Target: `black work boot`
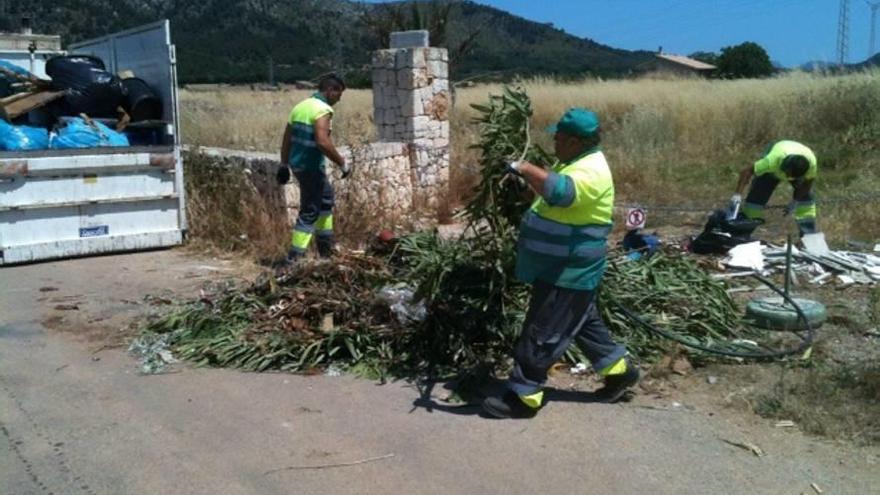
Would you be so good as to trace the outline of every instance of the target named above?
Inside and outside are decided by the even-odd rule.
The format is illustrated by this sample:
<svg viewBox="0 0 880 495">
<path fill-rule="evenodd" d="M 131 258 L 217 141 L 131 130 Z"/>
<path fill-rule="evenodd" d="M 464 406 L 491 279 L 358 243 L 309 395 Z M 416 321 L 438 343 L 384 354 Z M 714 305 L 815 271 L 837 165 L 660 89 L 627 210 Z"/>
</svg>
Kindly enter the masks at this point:
<svg viewBox="0 0 880 495">
<path fill-rule="evenodd" d="M 319 253 L 320 257 L 325 258 L 331 257 L 334 253 L 335 242 L 333 236 L 317 236 L 316 241 L 317 248 Z"/>
<path fill-rule="evenodd" d="M 614 403 L 620 401 L 629 389 L 638 383 L 640 376 L 640 372 L 637 366 L 627 359 L 627 368 L 625 372 L 621 374 L 606 376 L 604 380 L 604 386 L 595 392 L 597 397 L 601 402 L 610 403 Z"/>
<path fill-rule="evenodd" d="M 508 390 L 502 397 L 494 396 L 486 398 L 482 403 L 482 407 L 483 411 L 495 418 L 504 419 L 525 419 L 534 417 L 543 406 L 535 407 L 531 407 L 523 402 L 517 394 Z"/>
<path fill-rule="evenodd" d="M 298 251 L 293 248 L 289 248 L 288 252 L 285 260 L 287 265 L 295 265 L 300 259 L 304 257 L 304 253 Z"/>
</svg>

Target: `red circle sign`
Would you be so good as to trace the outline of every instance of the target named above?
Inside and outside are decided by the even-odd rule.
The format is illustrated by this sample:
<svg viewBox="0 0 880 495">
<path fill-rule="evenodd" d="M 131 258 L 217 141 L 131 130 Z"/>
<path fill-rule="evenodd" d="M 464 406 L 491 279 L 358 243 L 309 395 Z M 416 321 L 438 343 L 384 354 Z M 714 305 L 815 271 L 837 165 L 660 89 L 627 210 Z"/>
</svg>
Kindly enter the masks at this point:
<svg viewBox="0 0 880 495">
<path fill-rule="evenodd" d="M 636 208 L 638 209 L 633 209 L 627 213 L 626 223 L 627 227 L 633 228 L 637 228 L 643 225 L 645 221 L 646 217 L 644 209 Z"/>
</svg>

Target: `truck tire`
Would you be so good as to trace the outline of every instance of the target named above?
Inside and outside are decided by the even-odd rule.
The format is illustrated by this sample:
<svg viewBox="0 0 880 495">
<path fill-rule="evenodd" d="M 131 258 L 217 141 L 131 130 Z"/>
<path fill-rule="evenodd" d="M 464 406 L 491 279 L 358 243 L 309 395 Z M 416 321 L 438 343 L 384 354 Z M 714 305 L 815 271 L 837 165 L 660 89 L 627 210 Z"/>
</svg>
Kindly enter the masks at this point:
<svg viewBox="0 0 880 495">
<path fill-rule="evenodd" d="M 772 330 L 795 331 L 802 331 L 807 329 L 803 321 L 799 319 L 798 315 L 794 308 L 788 304 L 780 297 L 755 298 L 746 305 L 746 318 L 756 326 Z M 811 328 L 815 329 L 821 326 L 827 319 L 826 307 L 818 302 L 808 299 L 792 298 L 804 314 Z"/>
<path fill-rule="evenodd" d="M 132 122 L 151 120 L 161 120 L 163 116 L 163 107 L 161 101 L 147 83 L 141 79 L 137 78 L 128 78 L 121 80 L 125 90 L 126 103 L 125 107 L 128 112 Z"/>
</svg>

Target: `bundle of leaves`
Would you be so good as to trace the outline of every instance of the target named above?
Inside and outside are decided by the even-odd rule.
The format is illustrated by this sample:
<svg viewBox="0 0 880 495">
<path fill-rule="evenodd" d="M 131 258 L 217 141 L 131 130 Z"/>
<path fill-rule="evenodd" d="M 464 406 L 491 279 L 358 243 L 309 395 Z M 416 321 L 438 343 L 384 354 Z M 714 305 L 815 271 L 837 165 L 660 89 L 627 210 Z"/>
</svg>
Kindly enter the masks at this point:
<svg viewBox="0 0 880 495">
<path fill-rule="evenodd" d="M 416 297 L 425 302 L 430 317 L 414 328 L 416 340 L 429 344 L 424 361 L 419 365 L 431 365 L 435 370 L 468 368 L 488 362 L 497 367 L 505 362 L 521 325 L 527 302 L 527 287 L 508 276 L 516 254 L 512 243 L 488 244 L 480 235 L 452 240 L 445 240 L 433 234 L 415 234 L 402 239 L 399 248 L 403 262 L 402 277 L 417 288 Z"/>
<path fill-rule="evenodd" d="M 491 95 L 486 105 L 470 105 L 481 114 L 475 120 L 480 132 L 480 142 L 473 147 L 481 150 L 480 169 L 480 181 L 475 188 L 472 200 L 465 206 L 464 215 L 471 223 L 484 222 L 496 235 L 508 233 L 504 230 L 510 226 L 516 226 L 533 199 L 524 181 L 511 178 L 507 171 L 507 164 L 515 160 L 526 160 L 542 166 L 548 166 L 553 163 L 553 158 L 538 145 L 533 145 L 529 137 L 529 120 L 532 114 L 531 101 L 523 88 L 504 86 L 502 95 Z"/>
</svg>

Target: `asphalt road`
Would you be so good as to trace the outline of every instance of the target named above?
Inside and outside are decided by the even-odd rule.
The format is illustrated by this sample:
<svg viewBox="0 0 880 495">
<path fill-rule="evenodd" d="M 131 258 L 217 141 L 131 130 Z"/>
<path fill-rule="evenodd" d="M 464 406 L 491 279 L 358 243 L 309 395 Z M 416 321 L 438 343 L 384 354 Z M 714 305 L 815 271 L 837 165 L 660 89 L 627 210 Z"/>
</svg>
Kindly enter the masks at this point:
<svg viewBox="0 0 880 495">
<path fill-rule="evenodd" d="M 585 394 L 559 392 L 537 418 L 527 421 L 484 420 L 471 408 L 425 408 L 415 387 L 405 383 L 382 384 L 346 377 L 257 374 L 179 366 L 174 374 L 140 376 L 136 361 L 121 348 L 106 348 L 122 327 L 155 307 L 144 296 L 195 295 L 201 282 L 234 272 L 228 263 L 193 257 L 176 250 L 152 252 L 0 268 L 0 494 L 177 494 L 516 493 L 787 494 L 813 493 L 812 482 L 827 493 L 874 493 L 880 484 L 880 470 L 875 464 L 877 451 L 835 445 L 766 424 L 734 421 L 724 414 L 661 403 L 639 402 L 613 406 L 589 403 Z M 757 443 L 767 454 L 761 457 L 724 441 Z"/>
</svg>

